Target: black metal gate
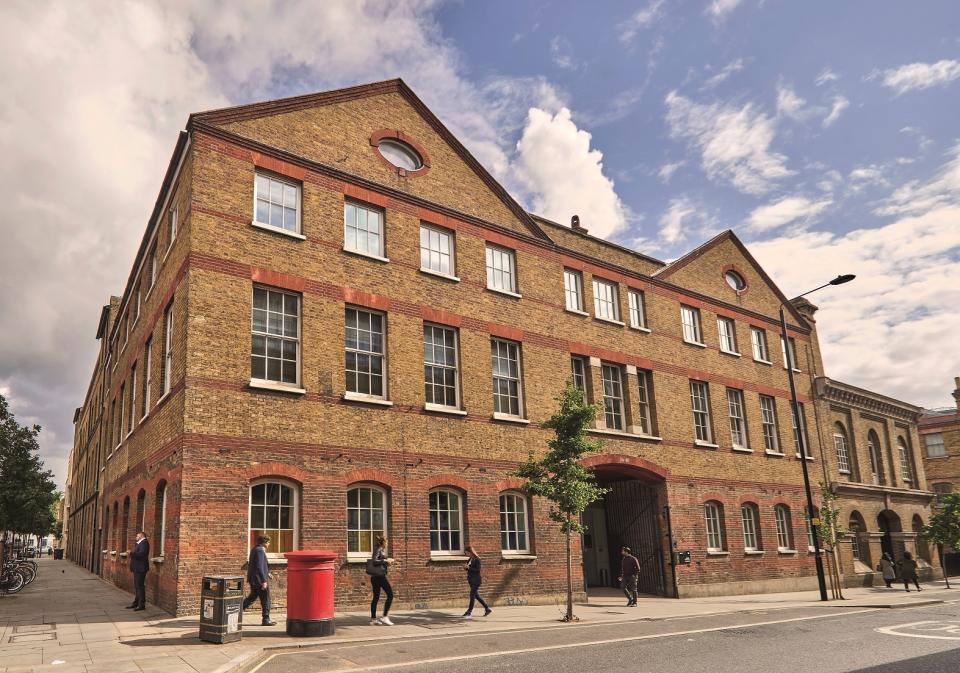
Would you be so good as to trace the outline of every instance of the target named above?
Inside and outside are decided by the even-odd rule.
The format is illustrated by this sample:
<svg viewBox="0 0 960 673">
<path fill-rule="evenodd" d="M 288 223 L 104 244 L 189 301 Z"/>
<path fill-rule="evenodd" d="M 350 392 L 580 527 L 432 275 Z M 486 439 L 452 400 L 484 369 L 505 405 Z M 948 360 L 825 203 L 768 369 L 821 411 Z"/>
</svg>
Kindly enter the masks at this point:
<svg viewBox="0 0 960 673">
<path fill-rule="evenodd" d="M 638 578 L 638 589 L 640 593 L 667 596 L 663 559 L 662 540 L 659 516 L 660 510 L 659 489 L 636 480 L 604 483 L 610 490 L 605 497 L 607 528 L 611 568 L 613 577 L 618 576 L 621 563 L 621 546 L 629 546 L 640 563 L 640 572 Z"/>
</svg>

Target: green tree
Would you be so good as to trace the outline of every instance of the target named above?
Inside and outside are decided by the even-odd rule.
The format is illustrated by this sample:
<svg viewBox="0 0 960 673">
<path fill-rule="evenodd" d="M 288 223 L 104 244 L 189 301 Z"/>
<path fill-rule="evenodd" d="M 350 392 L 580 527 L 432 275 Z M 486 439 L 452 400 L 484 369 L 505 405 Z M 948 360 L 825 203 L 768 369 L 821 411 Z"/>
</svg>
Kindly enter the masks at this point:
<svg viewBox="0 0 960 673">
<path fill-rule="evenodd" d="M 587 440 L 586 431 L 596 416 L 599 406 L 586 404 L 582 392 L 569 381 L 557 399 L 559 409 L 542 426 L 554 430 L 555 436 L 547 442 L 548 452 L 537 460 L 531 451 L 528 461 L 517 470 L 516 475 L 526 480 L 523 490 L 529 495 L 542 497 L 550 502 L 549 517 L 558 524 L 566 539 L 566 561 L 567 603 L 564 621 L 574 621 L 571 549 L 571 535 L 582 532 L 581 515 L 588 505 L 605 494 L 608 490 L 596 485 L 593 472 L 581 465 L 579 461 L 585 454 L 601 449 L 601 442 Z"/>
<path fill-rule="evenodd" d="M 937 544 L 942 570 L 949 589 L 949 581 L 943 561 L 943 547 L 949 547 L 955 550 L 960 550 L 960 493 L 951 493 L 946 495 L 921 533 L 928 541 Z"/>
<path fill-rule="evenodd" d="M 836 551 L 839 540 L 843 539 L 847 532 L 842 525 L 840 515 L 840 509 L 836 507 L 837 497 L 826 483 L 820 481 L 821 501 L 817 531 L 820 544 L 827 553 L 831 582 L 833 589 L 834 598 L 843 599 L 842 586 L 839 574 Z"/>
</svg>

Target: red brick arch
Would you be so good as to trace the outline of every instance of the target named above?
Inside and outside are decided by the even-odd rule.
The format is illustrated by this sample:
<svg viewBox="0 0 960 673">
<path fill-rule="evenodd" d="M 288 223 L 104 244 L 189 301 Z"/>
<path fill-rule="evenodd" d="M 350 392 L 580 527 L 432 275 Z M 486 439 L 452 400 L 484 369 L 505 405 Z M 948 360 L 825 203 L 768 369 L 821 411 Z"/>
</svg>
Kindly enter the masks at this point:
<svg viewBox="0 0 960 673">
<path fill-rule="evenodd" d="M 615 468 L 623 472 L 625 476 L 635 476 L 648 479 L 665 480 L 670 476 L 670 472 L 665 468 L 642 458 L 618 454 L 598 454 L 581 459 L 582 466 L 590 468 Z"/>
<path fill-rule="evenodd" d="M 245 476 L 248 481 L 269 477 L 281 477 L 295 481 L 302 485 L 306 481 L 307 477 L 306 473 L 298 467 L 278 462 L 252 464 L 245 469 Z"/>
<path fill-rule="evenodd" d="M 383 163 L 402 177 L 415 177 L 427 173 L 431 167 L 431 161 L 426 149 L 410 135 L 399 130 L 387 129 L 382 129 L 372 133 L 369 141 L 371 146 L 375 149 L 378 157 Z M 410 171 L 396 167 L 380 154 L 378 149 L 380 142 L 388 139 L 395 140 L 410 146 L 421 157 L 422 165 L 418 170 Z"/>
<path fill-rule="evenodd" d="M 344 474 L 342 478 L 345 486 L 348 486 L 359 483 L 373 483 L 381 485 L 391 489 L 395 488 L 395 477 L 389 473 L 382 470 L 371 468 L 365 468 L 363 469 L 357 469 Z"/>
<path fill-rule="evenodd" d="M 444 473 L 430 476 L 425 479 L 421 482 L 425 490 L 430 490 L 438 487 L 447 486 L 455 487 L 465 493 L 473 489 L 474 485 L 459 475 L 451 473 Z"/>
<path fill-rule="evenodd" d="M 496 482 L 495 486 L 499 494 L 505 491 L 521 491 L 526 482 L 524 480 L 517 477 L 510 477 Z"/>
</svg>

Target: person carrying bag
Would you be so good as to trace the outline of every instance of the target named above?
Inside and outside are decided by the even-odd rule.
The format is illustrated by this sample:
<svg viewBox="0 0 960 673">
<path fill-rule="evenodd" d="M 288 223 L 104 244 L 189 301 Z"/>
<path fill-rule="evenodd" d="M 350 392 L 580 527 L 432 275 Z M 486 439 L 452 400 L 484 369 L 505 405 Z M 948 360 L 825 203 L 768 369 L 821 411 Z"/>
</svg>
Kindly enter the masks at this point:
<svg viewBox="0 0 960 673">
<path fill-rule="evenodd" d="M 393 590 L 387 578 L 389 566 L 396 561 L 388 557 L 385 551 L 387 539 L 381 536 L 377 538 L 375 547 L 371 557 L 366 563 L 366 572 L 370 577 L 372 589 L 371 614 L 370 625 L 385 625 L 390 626 L 394 625 L 388 616 L 393 599 Z M 382 590 L 386 595 L 383 610 L 383 616 L 378 619 L 376 614 Z"/>
</svg>

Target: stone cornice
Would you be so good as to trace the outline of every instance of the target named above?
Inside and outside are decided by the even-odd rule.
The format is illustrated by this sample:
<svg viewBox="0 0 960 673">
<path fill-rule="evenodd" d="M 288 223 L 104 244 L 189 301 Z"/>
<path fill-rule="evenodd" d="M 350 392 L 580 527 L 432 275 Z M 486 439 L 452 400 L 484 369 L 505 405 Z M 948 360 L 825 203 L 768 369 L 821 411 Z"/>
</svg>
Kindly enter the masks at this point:
<svg viewBox="0 0 960 673">
<path fill-rule="evenodd" d="M 887 497 L 899 500 L 908 500 L 928 504 L 936 497 L 933 492 L 914 489 L 907 489 L 878 485 L 847 482 L 839 482 L 833 481 L 831 485 L 831 491 L 837 495 Z"/>
<path fill-rule="evenodd" d="M 856 409 L 865 412 L 889 417 L 912 424 L 916 423 L 922 411 L 921 408 L 883 395 L 824 377 L 817 377 L 814 388 L 816 398 Z"/>
</svg>

